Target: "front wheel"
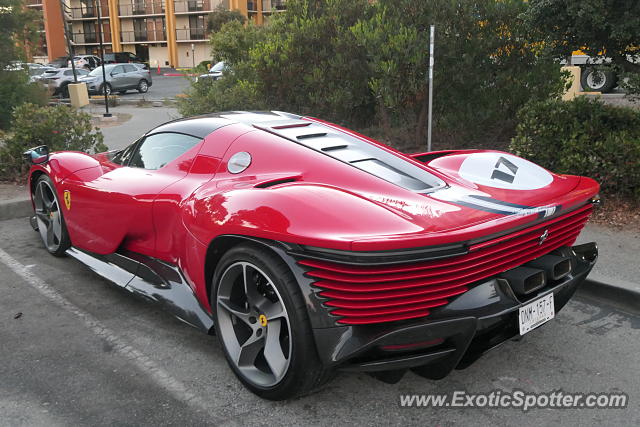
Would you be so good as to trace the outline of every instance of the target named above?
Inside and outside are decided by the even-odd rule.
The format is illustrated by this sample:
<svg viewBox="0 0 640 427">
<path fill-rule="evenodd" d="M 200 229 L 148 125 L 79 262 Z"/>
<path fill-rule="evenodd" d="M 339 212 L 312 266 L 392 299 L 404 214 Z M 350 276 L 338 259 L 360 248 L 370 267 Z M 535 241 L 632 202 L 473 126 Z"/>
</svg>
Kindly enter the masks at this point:
<svg viewBox="0 0 640 427">
<path fill-rule="evenodd" d="M 223 348 L 228 364 L 241 382 L 254 393 L 263 398 L 271 400 L 281 400 L 306 394 L 323 383 L 328 377 L 329 371 L 325 370 L 319 361 L 303 298 L 294 277 L 286 265 L 279 257 L 258 246 L 243 244 L 233 248 L 223 256 L 214 274 L 211 299 L 214 311 L 216 334 Z"/>
<path fill-rule="evenodd" d="M 41 175 L 36 182 L 33 198 L 34 204 L 36 223 L 38 230 L 45 246 L 50 253 L 55 256 L 63 256 L 66 250 L 72 245 L 68 234 L 61 206 L 53 183 L 47 175 Z"/>
<path fill-rule="evenodd" d="M 106 84 L 103 84 L 100 91 L 102 94 L 106 94 L 107 96 L 111 95 L 112 91 L 112 88 L 110 84 L 108 83 L 104 83 Z"/>
</svg>

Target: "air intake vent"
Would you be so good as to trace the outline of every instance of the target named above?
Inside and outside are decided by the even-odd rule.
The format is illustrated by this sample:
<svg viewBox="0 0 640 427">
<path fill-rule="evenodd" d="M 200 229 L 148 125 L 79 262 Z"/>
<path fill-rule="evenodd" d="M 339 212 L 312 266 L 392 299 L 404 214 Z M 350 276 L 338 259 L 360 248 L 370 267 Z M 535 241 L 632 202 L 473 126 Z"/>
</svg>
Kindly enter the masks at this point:
<svg viewBox="0 0 640 427">
<path fill-rule="evenodd" d="M 254 123 L 254 127 L 266 131 L 307 147 L 355 167 L 408 190 L 420 193 L 426 193 L 445 186 L 445 182 L 408 160 L 349 134 L 334 129 L 329 126 L 305 120 L 290 119 L 285 121 L 281 119 L 273 121 L 262 121 Z"/>
</svg>

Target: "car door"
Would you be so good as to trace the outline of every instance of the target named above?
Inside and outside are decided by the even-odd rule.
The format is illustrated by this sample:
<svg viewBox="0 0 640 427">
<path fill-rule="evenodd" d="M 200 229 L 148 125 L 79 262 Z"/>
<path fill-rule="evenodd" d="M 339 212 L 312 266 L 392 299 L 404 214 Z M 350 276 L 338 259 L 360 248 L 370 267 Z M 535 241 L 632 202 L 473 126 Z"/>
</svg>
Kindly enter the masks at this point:
<svg viewBox="0 0 640 427">
<path fill-rule="evenodd" d="M 140 77 L 137 69 L 134 65 L 127 64 L 122 66 L 124 67 L 127 81 L 127 84 L 129 88 L 136 88 L 140 79 Z"/>
<path fill-rule="evenodd" d="M 109 82 L 111 85 L 113 90 L 119 90 L 123 89 L 127 87 L 127 81 L 125 73 L 124 66 L 122 65 L 118 65 L 113 67 L 110 73 L 110 77 Z"/>
<path fill-rule="evenodd" d="M 156 244 L 152 205 L 162 190 L 185 177 L 200 147 L 201 138 L 184 134 L 169 132 L 162 132 L 145 136 L 111 158 L 102 162 L 100 167 L 80 171 L 71 178 L 75 183 L 69 180 L 64 184 L 70 193 L 71 207 L 64 215 L 68 217 L 69 231 L 74 245 L 86 250 L 99 253 L 111 253 L 120 248 L 153 256 Z"/>
</svg>

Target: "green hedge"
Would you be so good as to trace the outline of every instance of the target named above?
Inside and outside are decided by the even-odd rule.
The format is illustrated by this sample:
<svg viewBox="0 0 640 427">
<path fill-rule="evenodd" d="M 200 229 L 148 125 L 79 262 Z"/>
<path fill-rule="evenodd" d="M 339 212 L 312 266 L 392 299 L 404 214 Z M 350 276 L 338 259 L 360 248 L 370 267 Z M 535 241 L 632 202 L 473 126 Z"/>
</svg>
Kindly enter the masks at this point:
<svg viewBox="0 0 640 427">
<path fill-rule="evenodd" d="M 640 111 L 629 108 L 609 106 L 597 100 L 590 100 L 583 96 L 568 102 L 553 100 L 530 103 L 524 106 L 518 113 L 517 135 L 512 139 L 510 148 L 514 153 L 527 158 L 553 171 L 560 173 L 590 176 L 600 182 L 603 192 L 635 197 L 640 200 Z"/>
<path fill-rule="evenodd" d="M 87 113 L 78 111 L 68 106 L 41 107 L 31 104 L 23 104 L 13 109 L 11 130 L 4 136 L 4 140 L 0 147 L 0 180 L 16 181 L 22 179 L 28 170 L 28 166 L 22 157 L 22 153 L 33 146 L 48 145 L 51 151 L 69 150 L 101 152 L 108 150 L 103 141 L 103 136 L 100 131 L 91 125 L 91 116 Z"/>
</svg>

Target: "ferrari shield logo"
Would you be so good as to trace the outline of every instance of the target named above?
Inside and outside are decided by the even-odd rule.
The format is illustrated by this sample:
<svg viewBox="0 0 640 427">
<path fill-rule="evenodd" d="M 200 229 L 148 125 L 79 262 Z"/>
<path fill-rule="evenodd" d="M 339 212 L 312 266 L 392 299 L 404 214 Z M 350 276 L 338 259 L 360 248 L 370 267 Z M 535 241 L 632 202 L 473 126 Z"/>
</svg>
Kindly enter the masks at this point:
<svg viewBox="0 0 640 427">
<path fill-rule="evenodd" d="M 64 202 L 67 209 L 68 210 L 70 210 L 71 206 L 71 194 L 69 190 L 65 190 L 63 196 Z"/>
</svg>

